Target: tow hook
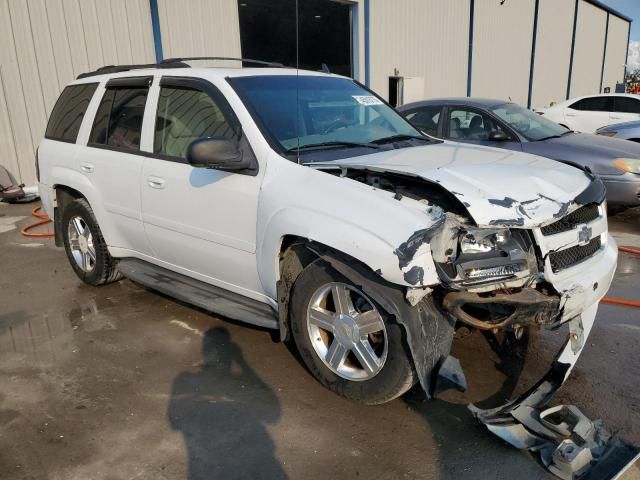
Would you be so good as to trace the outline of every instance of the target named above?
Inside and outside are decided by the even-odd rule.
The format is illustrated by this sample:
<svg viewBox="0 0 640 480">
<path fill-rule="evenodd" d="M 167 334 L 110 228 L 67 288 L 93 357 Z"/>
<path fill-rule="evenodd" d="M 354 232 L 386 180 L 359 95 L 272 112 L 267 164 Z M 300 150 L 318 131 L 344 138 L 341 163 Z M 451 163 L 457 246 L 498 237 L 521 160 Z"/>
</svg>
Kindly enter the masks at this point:
<svg viewBox="0 0 640 480">
<path fill-rule="evenodd" d="M 604 480 L 623 479 L 622 475 L 630 469 L 637 469 L 636 476 L 640 471 L 640 449 L 617 438 L 606 431 L 600 420 L 590 420 L 574 405 L 561 405 L 549 408 L 545 408 L 554 393 L 561 385 L 570 365 L 554 362 L 551 369 L 541 381 L 518 399 L 495 409 L 485 410 L 469 404 L 469 408 L 476 418 L 493 433 L 516 448 L 525 449 L 537 454 L 541 463 L 554 475 L 564 480 L 600 479 Z"/>
</svg>

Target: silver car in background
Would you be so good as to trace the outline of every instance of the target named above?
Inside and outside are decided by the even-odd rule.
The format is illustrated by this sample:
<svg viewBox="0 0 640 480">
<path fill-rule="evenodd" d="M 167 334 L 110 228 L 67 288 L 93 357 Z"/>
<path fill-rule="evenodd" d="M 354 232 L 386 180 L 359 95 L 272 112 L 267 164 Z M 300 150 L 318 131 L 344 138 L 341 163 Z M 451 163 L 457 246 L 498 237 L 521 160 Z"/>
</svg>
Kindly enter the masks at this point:
<svg viewBox="0 0 640 480">
<path fill-rule="evenodd" d="M 632 141 L 640 143 L 640 121 L 632 121 L 628 122 L 620 123 L 599 128 L 595 133 L 599 135 Z"/>
</svg>

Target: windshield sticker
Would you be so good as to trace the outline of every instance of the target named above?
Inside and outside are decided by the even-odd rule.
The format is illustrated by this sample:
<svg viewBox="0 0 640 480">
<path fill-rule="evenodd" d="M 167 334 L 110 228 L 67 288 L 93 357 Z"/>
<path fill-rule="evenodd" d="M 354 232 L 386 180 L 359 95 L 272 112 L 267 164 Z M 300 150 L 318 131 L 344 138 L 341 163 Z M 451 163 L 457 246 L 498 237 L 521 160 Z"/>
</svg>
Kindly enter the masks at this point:
<svg viewBox="0 0 640 480">
<path fill-rule="evenodd" d="M 369 95 L 362 96 L 354 95 L 353 98 L 359 103 L 366 106 L 375 105 L 379 105 L 383 104 L 383 102 L 375 96 Z"/>
</svg>

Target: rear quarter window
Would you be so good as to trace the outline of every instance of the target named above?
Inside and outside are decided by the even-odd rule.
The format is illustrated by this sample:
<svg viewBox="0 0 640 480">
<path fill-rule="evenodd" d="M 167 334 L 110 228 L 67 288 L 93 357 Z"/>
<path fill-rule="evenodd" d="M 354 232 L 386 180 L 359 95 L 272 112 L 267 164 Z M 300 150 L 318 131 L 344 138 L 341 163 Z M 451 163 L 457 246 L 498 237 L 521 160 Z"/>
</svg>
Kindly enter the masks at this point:
<svg viewBox="0 0 640 480">
<path fill-rule="evenodd" d="M 81 124 L 90 101 L 97 88 L 98 83 L 89 83 L 85 84 L 68 86 L 64 89 L 55 105 L 49 119 L 44 138 L 61 141 L 75 143 Z"/>
</svg>

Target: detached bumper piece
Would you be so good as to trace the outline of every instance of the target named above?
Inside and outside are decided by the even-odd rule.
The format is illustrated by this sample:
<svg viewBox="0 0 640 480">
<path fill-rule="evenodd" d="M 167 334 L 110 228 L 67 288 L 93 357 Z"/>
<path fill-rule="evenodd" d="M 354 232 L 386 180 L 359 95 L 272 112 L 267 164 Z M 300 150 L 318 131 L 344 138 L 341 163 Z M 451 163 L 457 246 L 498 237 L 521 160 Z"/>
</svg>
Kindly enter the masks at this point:
<svg viewBox="0 0 640 480">
<path fill-rule="evenodd" d="M 555 392 L 561 385 L 570 365 L 555 362 L 551 369 L 541 381 L 518 399 L 496 409 L 484 410 L 471 405 L 469 407 L 475 417 L 493 433 L 516 448 L 525 449 L 538 454 L 541 462 L 551 473 L 564 480 L 603 480 L 624 479 L 623 473 L 629 469 L 640 468 L 638 457 L 639 449 L 610 435 L 603 427 L 601 421 L 588 419 L 577 407 L 561 405 L 549 408 L 545 407 Z"/>
</svg>

